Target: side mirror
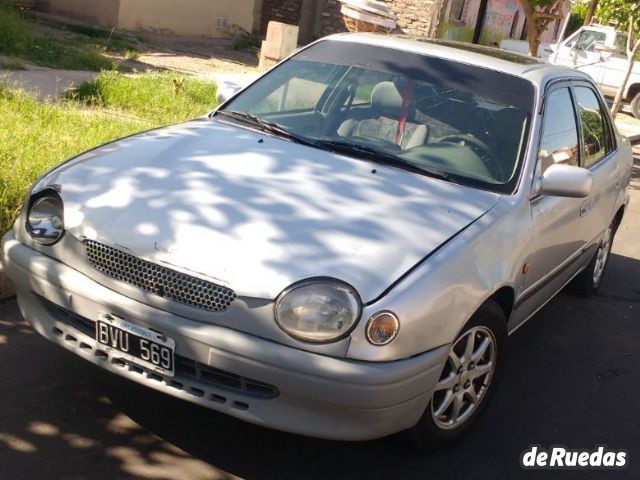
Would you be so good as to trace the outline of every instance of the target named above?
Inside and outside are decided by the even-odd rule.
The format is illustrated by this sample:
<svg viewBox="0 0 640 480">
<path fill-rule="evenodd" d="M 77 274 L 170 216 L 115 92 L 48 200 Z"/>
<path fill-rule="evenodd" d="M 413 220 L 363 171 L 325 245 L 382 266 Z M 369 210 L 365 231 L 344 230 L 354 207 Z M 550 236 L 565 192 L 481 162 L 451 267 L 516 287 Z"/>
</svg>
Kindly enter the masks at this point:
<svg viewBox="0 0 640 480">
<path fill-rule="evenodd" d="M 594 46 L 594 50 L 600 53 L 600 61 L 603 62 L 607 60 L 611 57 L 614 52 L 615 51 L 611 48 L 607 46 L 602 43 L 596 43 Z"/>
<path fill-rule="evenodd" d="M 239 91 L 242 89 L 242 86 L 234 82 L 228 81 L 219 81 L 216 97 L 218 104 L 222 104 L 232 97 Z"/>
<path fill-rule="evenodd" d="M 591 193 L 593 181 L 591 173 L 589 170 L 580 167 L 568 165 L 556 164 L 548 167 L 543 174 L 541 179 L 540 194 L 564 197 L 582 198 L 586 197 Z"/>
</svg>

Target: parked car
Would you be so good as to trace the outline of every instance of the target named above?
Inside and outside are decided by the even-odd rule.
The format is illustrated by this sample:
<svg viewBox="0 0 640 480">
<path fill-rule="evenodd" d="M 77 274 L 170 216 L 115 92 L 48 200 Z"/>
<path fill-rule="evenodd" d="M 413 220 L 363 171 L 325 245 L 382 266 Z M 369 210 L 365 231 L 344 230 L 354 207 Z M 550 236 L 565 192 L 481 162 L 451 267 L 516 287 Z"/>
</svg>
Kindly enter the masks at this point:
<svg viewBox="0 0 640 480">
<path fill-rule="evenodd" d="M 42 336 L 102 368 L 162 392 L 264 426 L 327 439 L 364 440 L 408 430 L 418 446 L 431 447 L 456 439 L 473 424 L 489 402 L 504 363 L 507 338 L 571 281 L 580 292 L 592 295 L 601 285 L 612 242 L 627 205 L 632 156 L 628 139 L 620 136 L 592 79 L 586 74 L 495 49 L 463 44 L 360 33 L 327 37 L 299 51 L 201 119 L 124 138 L 85 153 L 51 170 L 35 183 L 12 230 L 4 236 L 1 259 L 16 286 L 21 313 Z"/>
<path fill-rule="evenodd" d="M 613 98 L 623 83 L 628 63 L 626 51 L 627 41 L 627 33 L 618 32 L 612 27 L 592 25 L 581 28 L 558 45 L 549 60 L 555 64 L 567 66 L 578 69 L 587 73 L 595 80 L 605 96 Z M 630 103 L 631 110 L 636 118 L 640 118 L 640 62 L 636 61 L 624 91 L 623 99 Z"/>
</svg>

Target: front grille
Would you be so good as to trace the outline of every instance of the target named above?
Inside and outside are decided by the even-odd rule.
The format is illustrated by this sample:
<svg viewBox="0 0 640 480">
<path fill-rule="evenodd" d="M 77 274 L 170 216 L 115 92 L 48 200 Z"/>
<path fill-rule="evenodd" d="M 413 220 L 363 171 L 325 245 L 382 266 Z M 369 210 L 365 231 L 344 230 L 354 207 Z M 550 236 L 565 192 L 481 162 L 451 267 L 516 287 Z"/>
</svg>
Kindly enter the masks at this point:
<svg viewBox="0 0 640 480">
<path fill-rule="evenodd" d="M 170 299 L 193 307 L 216 312 L 225 311 L 237 297 L 233 290 L 138 258 L 119 250 L 88 239 L 85 243 L 87 256 L 90 262 L 96 269 L 113 278 L 130 284 L 161 297 Z"/>
<path fill-rule="evenodd" d="M 258 398 L 267 399 L 277 397 L 280 393 L 277 387 L 229 372 L 211 367 L 175 353 L 175 372 L 176 376 L 193 380 L 218 388 Z M 96 338 L 96 323 L 88 319 L 55 304 L 41 296 L 40 298 L 47 310 L 58 320 L 93 338 Z"/>
</svg>

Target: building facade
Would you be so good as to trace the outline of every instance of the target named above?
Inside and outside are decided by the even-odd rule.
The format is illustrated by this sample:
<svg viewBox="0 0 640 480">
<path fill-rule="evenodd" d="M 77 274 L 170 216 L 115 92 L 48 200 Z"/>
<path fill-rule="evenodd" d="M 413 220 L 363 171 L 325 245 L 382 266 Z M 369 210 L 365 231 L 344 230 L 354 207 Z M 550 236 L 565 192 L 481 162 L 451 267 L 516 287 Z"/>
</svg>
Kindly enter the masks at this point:
<svg viewBox="0 0 640 480">
<path fill-rule="evenodd" d="M 477 30 L 477 44 L 493 45 L 506 38 L 526 40 L 527 32 L 524 13 L 518 0 L 384 0 L 398 19 L 398 30 L 409 35 L 421 37 L 440 37 L 467 42 L 473 41 Z M 265 33 L 268 22 L 273 20 L 300 26 L 300 35 L 302 43 L 333 33 L 344 32 L 346 28 L 340 11 L 342 6 L 338 0 L 263 0 L 261 26 L 261 32 Z M 563 18 L 552 22 L 541 38 L 543 43 L 556 43 L 561 33 Z M 564 0 L 563 17 L 567 15 L 570 9 L 570 0 Z"/>
<path fill-rule="evenodd" d="M 300 36 L 302 43 L 331 34 L 347 31 L 341 12 L 341 3 L 337 0 L 263 0 L 261 28 L 261 33 L 266 32 L 266 27 L 269 21 L 278 21 L 300 26 Z M 439 22 L 443 12 L 443 8 L 447 6 L 448 0 L 386 0 L 397 19 L 398 29 L 403 32 L 412 35 L 422 37 L 432 37 L 437 36 Z"/>
<path fill-rule="evenodd" d="M 53 13 L 63 15 L 107 28 L 116 28 L 125 30 L 142 31 L 188 36 L 227 37 L 239 28 L 249 32 L 258 30 L 260 26 L 262 0 L 82 0 L 37 0 L 36 8 Z"/>
<path fill-rule="evenodd" d="M 300 43 L 304 44 L 323 36 L 346 31 L 340 0 L 81 0 L 33 0 L 40 9 L 86 21 L 103 27 L 191 36 L 227 37 L 240 31 L 265 33 L 269 20 L 300 26 Z M 525 17 L 518 0 L 384 0 L 397 18 L 398 31 L 417 37 L 440 37 L 469 42 L 476 36 L 479 44 L 494 44 L 505 38 L 526 39 Z M 555 43 L 562 29 L 562 19 L 551 23 L 542 37 L 542 43 Z M 565 0 L 564 12 L 568 13 L 571 0 Z"/>
<path fill-rule="evenodd" d="M 502 40 L 508 38 L 519 40 L 525 40 L 527 36 L 526 22 L 524 12 L 518 0 L 488 0 L 478 43 L 486 45 L 498 43 Z M 479 18 L 482 0 L 448 0 L 443 17 L 440 34 L 445 38 L 467 42 L 472 41 Z M 553 21 L 541 37 L 541 43 L 557 43 L 561 34 L 564 19 L 571 9 L 571 4 L 569 0 L 564 0 L 562 17 Z"/>
</svg>

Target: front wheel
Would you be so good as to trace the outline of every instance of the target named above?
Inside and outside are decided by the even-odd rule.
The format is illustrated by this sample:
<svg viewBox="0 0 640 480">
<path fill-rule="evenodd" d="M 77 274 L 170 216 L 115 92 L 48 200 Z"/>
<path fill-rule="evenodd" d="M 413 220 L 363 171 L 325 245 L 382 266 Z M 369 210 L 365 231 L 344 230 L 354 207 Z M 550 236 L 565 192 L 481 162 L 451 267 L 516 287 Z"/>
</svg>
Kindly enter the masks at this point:
<svg viewBox="0 0 640 480">
<path fill-rule="evenodd" d="M 503 311 L 495 302 L 488 300 L 474 315 L 453 343 L 439 380 L 432 394 L 430 402 L 418 423 L 409 432 L 414 445 L 421 449 L 434 449 L 456 440 L 475 423 L 484 410 L 495 387 L 506 339 L 506 319 Z"/>
</svg>

